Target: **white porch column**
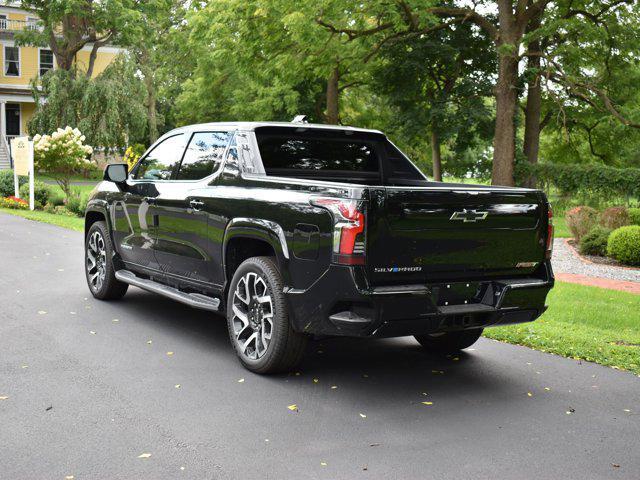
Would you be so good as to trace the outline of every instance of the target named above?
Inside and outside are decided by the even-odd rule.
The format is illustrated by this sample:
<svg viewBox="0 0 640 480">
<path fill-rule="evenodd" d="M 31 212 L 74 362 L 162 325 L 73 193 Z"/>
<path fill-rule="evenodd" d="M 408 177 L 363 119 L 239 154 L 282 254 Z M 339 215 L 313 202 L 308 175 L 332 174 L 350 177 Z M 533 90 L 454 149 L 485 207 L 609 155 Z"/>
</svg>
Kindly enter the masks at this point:
<svg viewBox="0 0 640 480">
<path fill-rule="evenodd" d="M 2 100 L 0 100 L 0 134 L 2 135 L 3 139 L 6 138 L 6 101 Z"/>
</svg>

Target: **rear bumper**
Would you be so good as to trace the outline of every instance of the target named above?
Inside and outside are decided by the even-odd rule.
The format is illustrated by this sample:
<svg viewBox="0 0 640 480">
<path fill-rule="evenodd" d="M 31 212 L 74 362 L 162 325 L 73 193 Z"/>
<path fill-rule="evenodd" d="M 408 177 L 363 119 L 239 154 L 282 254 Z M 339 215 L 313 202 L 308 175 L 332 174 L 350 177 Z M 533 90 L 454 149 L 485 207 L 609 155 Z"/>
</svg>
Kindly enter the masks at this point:
<svg viewBox="0 0 640 480">
<path fill-rule="evenodd" d="M 554 281 L 550 263 L 546 262 L 540 267 L 535 276 L 529 278 L 499 279 L 467 282 L 463 281 L 415 285 L 370 288 L 360 267 L 331 266 L 309 289 L 303 290 L 285 289 L 294 330 L 319 335 L 333 335 L 367 337 L 392 337 L 468 329 L 533 321 L 544 312 L 547 293 L 553 287 Z"/>
</svg>

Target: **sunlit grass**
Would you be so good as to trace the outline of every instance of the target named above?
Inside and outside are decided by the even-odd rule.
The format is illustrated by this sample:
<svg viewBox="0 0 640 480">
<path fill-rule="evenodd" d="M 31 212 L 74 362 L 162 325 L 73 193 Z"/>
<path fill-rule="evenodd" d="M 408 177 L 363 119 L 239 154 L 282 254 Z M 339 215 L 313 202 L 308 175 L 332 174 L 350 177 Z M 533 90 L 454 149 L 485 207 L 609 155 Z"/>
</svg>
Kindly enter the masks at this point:
<svg viewBox="0 0 640 480">
<path fill-rule="evenodd" d="M 498 340 L 522 345 L 572 358 L 581 359 L 624 369 L 640 374 L 640 295 L 586 286 L 557 282 L 555 287 L 548 296 L 549 309 L 541 318 L 532 323 L 485 329 L 485 336 Z"/>
</svg>

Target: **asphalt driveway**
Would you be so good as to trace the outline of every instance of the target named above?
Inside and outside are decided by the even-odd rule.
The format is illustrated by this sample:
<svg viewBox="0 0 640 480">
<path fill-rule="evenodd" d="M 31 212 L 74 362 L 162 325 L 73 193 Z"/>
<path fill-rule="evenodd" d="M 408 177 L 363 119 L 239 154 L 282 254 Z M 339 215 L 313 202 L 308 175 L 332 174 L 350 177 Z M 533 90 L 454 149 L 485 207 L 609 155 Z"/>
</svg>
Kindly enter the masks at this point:
<svg viewBox="0 0 640 480">
<path fill-rule="evenodd" d="M 229 343 L 223 318 L 132 288 L 122 301 L 106 303 L 92 299 L 86 286 L 82 266 L 82 236 L 78 233 L 0 213 L 0 479 L 48 479 L 234 479 L 479 479 L 640 478 L 640 379 L 632 374 L 483 339 L 471 351 L 453 358 L 429 357 L 412 338 L 372 341 L 337 339 L 313 343 L 297 374 L 263 377 L 254 375 L 241 368 Z"/>
</svg>

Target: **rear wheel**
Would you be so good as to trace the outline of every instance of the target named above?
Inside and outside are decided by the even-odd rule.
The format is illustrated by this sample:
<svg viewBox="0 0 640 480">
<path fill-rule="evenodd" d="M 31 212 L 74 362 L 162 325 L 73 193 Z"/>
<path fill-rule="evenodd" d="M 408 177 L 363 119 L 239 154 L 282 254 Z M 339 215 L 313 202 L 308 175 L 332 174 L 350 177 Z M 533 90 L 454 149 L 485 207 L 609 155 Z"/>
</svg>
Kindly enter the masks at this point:
<svg viewBox="0 0 640 480">
<path fill-rule="evenodd" d="M 241 362 L 246 368 L 257 373 L 266 374 L 290 371 L 295 367 L 303 356 L 308 337 L 293 330 L 289 319 L 286 301 L 284 296 L 282 278 L 275 263 L 271 257 L 253 257 L 243 262 L 236 271 L 230 285 L 227 304 L 227 322 L 230 339 Z"/>
<path fill-rule="evenodd" d="M 115 277 L 115 271 L 113 263 L 113 256 L 114 252 L 113 247 L 105 222 L 100 221 L 92 224 L 85 240 L 85 271 L 88 285 L 92 295 L 96 298 L 104 300 L 121 298 L 126 292 L 128 288 L 128 284 L 118 281 Z"/>
<path fill-rule="evenodd" d="M 442 353 L 453 353 L 471 346 L 479 339 L 484 329 L 474 329 L 451 332 L 447 332 L 431 334 L 417 335 L 413 337 L 427 350 Z"/>
</svg>

